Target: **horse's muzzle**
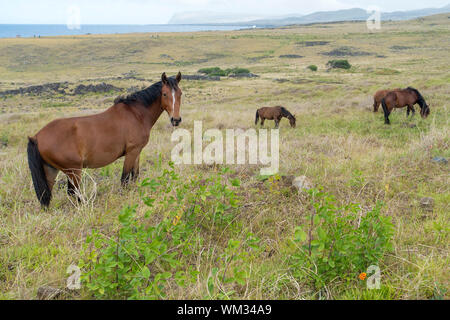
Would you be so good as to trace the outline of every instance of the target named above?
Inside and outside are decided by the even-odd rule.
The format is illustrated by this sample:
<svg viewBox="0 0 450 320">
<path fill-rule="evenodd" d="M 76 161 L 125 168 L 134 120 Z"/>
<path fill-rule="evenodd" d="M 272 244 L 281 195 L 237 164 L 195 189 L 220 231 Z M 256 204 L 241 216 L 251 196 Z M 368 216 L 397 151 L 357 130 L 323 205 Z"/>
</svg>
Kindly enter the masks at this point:
<svg viewBox="0 0 450 320">
<path fill-rule="evenodd" d="M 172 125 L 172 126 L 176 127 L 180 125 L 178 124 L 180 124 L 182 120 L 181 117 L 177 119 L 172 117 L 170 120 Z"/>
</svg>

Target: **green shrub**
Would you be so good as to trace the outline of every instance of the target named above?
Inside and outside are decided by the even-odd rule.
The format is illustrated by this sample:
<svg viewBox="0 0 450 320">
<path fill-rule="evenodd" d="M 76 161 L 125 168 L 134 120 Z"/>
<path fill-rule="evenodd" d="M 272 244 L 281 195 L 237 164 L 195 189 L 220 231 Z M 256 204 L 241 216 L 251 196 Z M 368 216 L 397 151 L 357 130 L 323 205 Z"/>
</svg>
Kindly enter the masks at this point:
<svg viewBox="0 0 450 320">
<path fill-rule="evenodd" d="M 319 68 L 315 65 L 311 65 L 307 67 L 309 70 L 313 71 L 317 71 L 318 69 Z"/>
<path fill-rule="evenodd" d="M 351 68 L 351 64 L 347 61 L 349 60 L 329 60 L 327 64 L 328 67 L 333 68 L 349 69 Z"/>
<path fill-rule="evenodd" d="M 381 207 L 379 203 L 370 211 L 364 214 L 358 205 L 354 204 L 340 207 L 336 205 L 334 197 L 316 189 L 308 190 L 311 201 L 312 213 L 308 218 L 308 222 L 301 226 L 296 227 L 294 239 L 297 249 L 291 258 L 291 264 L 293 275 L 301 277 L 305 275 L 304 268 L 313 279 L 315 286 L 320 288 L 335 280 L 346 281 L 355 280 L 361 272 L 365 272 L 370 265 L 378 265 L 386 252 L 392 249 L 392 239 L 394 232 L 394 227 L 391 221 L 391 217 L 385 217 L 380 213 Z"/>
<path fill-rule="evenodd" d="M 226 72 L 220 68 L 218 67 L 212 67 L 208 68 L 203 68 L 197 71 L 200 73 L 202 73 L 211 76 L 226 76 Z"/>
<path fill-rule="evenodd" d="M 231 75 L 246 74 L 250 73 L 250 70 L 248 69 L 236 67 L 234 68 L 226 69 L 225 72 L 227 76 Z"/>
<path fill-rule="evenodd" d="M 243 74 L 250 73 L 250 70 L 243 68 L 236 67 L 234 68 L 229 68 L 225 70 L 220 69 L 222 68 L 216 67 L 212 67 L 208 68 L 203 68 L 198 70 L 199 73 L 202 73 L 211 76 L 225 76 Z"/>
<path fill-rule="evenodd" d="M 82 270 L 82 281 L 88 290 L 94 297 L 104 299 L 157 299 L 166 297 L 166 287 L 183 286 L 197 277 L 197 271 L 192 268 L 189 259 L 195 250 L 195 244 L 204 243 L 201 230 L 209 230 L 212 234 L 224 232 L 225 228 L 233 230 L 232 222 L 234 218 L 238 201 L 232 188 L 239 186 L 240 182 L 236 179 L 231 180 L 232 187 L 225 182 L 222 177 L 226 170 L 210 178 L 193 177 L 189 180 L 180 181 L 171 163 L 170 169 L 166 169 L 158 179 L 145 179 L 140 185 L 140 193 L 142 201 L 148 209 L 143 216 L 138 216 L 137 205 L 124 207 L 118 217 L 119 227 L 116 233 L 112 235 L 93 230 L 86 240 L 79 265 Z M 223 278 L 240 283 L 245 276 L 239 268 L 234 268 L 229 271 L 223 270 Z M 242 259 L 242 255 L 234 253 L 235 243 L 231 243 L 225 254 L 230 259 Z M 225 259 L 225 263 L 231 264 L 230 260 Z"/>
</svg>

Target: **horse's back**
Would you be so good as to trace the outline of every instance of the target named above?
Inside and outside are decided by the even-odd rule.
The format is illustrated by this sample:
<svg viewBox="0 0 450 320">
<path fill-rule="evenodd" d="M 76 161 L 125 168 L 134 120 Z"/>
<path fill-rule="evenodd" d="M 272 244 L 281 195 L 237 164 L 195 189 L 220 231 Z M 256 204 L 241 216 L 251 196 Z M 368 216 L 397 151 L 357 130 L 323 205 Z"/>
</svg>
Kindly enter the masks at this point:
<svg viewBox="0 0 450 320">
<path fill-rule="evenodd" d="M 282 106 L 275 106 L 273 107 L 263 107 L 259 109 L 258 110 L 259 115 L 267 119 L 274 119 L 274 117 L 278 117 L 281 113 Z"/>
<path fill-rule="evenodd" d="M 73 166 L 78 167 L 95 167 L 111 163 L 106 159 L 111 154 L 118 157 L 123 153 L 123 145 L 121 136 L 117 134 L 117 126 L 111 117 L 104 113 L 88 116 L 56 119 L 50 122 L 36 134 L 39 151 L 46 162 L 60 169 Z M 107 156 L 103 155 L 107 152 Z"/>
</svg>

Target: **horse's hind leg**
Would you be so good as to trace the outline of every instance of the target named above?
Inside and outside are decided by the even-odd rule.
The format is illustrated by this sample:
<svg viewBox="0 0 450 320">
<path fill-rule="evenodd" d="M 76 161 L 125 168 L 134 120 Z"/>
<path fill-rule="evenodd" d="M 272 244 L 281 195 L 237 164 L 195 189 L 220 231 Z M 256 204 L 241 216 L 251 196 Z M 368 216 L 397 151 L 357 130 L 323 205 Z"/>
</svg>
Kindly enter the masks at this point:
<svg viewBox="0 0 450 320">
<path fill-rule="evenodd" d="M 374 99 L 373 112 L 378 112 L 379 106 L 380 103 L 375 100 Z"/>
<path fill-rule="evenodd" d="M 68 170 L 64 172 L 66 174 L 68 181 L 67 193 L 69 196 L 73 196 L 77 198 L 78 202 L 82 202 L 80 197 L 81 195 L 80 191 L 81 177 L 82 170 L 80 169 L 71 169 L 73 170 Z"/>
<path fill-rule="evenodd" d="M 410 111 L 411 110 L 409 106 L 407 106 L 407 119 L 409 117 Z"/>
<path fill-rule="evenodd" d="M 44 167 L 44 171 L 46 176 L 47 184 L 51 194 L 54 185 L 55 183 L 56 178 L 58 174 L 58 169 L 52 167 L 46 164 L 44 164 L 43 167 Z"/>
<path fill-rule="evenodd" d="M 261 121 L 260 124 L 262 128 L 264 125 L 265 118 L 261 118 Z"/>
</svg>

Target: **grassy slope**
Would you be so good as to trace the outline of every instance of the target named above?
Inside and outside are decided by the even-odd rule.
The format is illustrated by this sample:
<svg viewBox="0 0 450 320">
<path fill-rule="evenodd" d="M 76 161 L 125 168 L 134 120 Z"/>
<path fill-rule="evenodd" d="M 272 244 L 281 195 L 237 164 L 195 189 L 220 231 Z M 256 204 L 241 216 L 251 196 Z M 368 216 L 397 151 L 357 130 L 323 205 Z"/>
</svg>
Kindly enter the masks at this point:
<svg viewBox="0 0 450 320">
<path fill-rule="evenodd" d="M 380 32 L 368 33 L 364 23 L 329 24 L 269 30 L 148 35 L 144 34 L 0 40 L 0 90 L 49 82 L 94 83 L 134 70 L 139 76 L 156 81 L 162 72 L 191 74 L 203 67 L 245 67 L 262 77 L 255 79 L 228 79 L 217 82 L 183 81 L 183 127 L 192 128 L 194 120 L 203 120 L 204 128 L 253 128 L 255 108 L 265 105 L 282 104 L 297 116 L 297 128 L 293 131 L 283 119 L 281 127 L 281 174 L 306 175 L 317 185 L 322 185 L 342 203 L 353 201 L 370 208 L 379 199 L 386 201 L 385 214 L 393 216 L 396 228 L 395 250 L 383 267 L 383 291 L 370 293 L 357 286 L 343 289 L 337 285 L 330 288 L 327 298 L 392 298 L 409 299 L 448 295 L 449 167 L 429 161 L 435 155 L 450 157 L 448 103 L 450 97 L 449 54 L 450 21 L 446 14 L 410 22 L 384 23 Z M 97 228 L 107 233 L 115 230 L 118 212 L 123 204 L 137 202 L 138 194 L 135 188 L 121 192 L 118 184 L 122 160 L 106 168 L 89 172 L 98 183 L 98 195 L 92 207 L 77 209 L 72 206 L 63 189 L 55 190 L 51 209 L 47 212 L 39 212 L 26 162 L 26 135 L 32 135 L 49 121 L 59 117 L 96 112 L 110 106 L 115 94 L 90 94 L 85 96 L 15 96 L 0 100 L 0 138 L 9 143 L 0 150 L 0 298 L 34 299 L 38 287 L 45 285 L 65 287 L 67 265 L 77 262 L 81 246 L 90 229 Z M 296 195 L 258 194 L 257 168 L 238 168 L 247 204 L 238 216 L 243 226 L 261 238 L 268 252 L 252 265 L 252 272 L 247 286 L 237 290 L 236 298 L 317 298 L 307 284 L 290 277 L 286 266 L 287 241 L 308 212 Z M 405 118 L 406 109 L 395 111 L 391 116 L 392 126 L 384 126 L 382 113 L 371 113 L 371 96 L 377 88 L 409 86 L 418 87 L 431 107 L 431 116 L 424 121 L 418 116 L 411 120 Z M 158 155 L 167 163 L 172 146 L 166 117 L 162 117 L 153 130 L 149 144 L 142 154 L 142 178 L 159 175 L 159 168 L 155 165 Z M 325 72 L 325 63 L 332 58 L 319 54 L 344 45 L 375 54 L 348 58 L 353 67 L 350 71 Z M 207 298 L 206 281 L 212 263 L 198 256 L 197 266 L 201 272 L 197 282 L 184 290 L 169 291 L 169 298 Z M 435 199 L 434 212 L 427 212 L 420 208 L 419 199 L 425 195 Z M 151 84 L 135 80 L 104 80 L 124 88 Z M 179 169 L 183 176 L 200 173 L 209 174 L 214 170 L 202 166 Z M 300 43 L 306 40 L 323 40 L 331 42 L 324 46 L 303 47 Z M 302 59 L 279 59 L 284 54 L 300 54 Z M 319 66 L 319 71 L 314 73 L 305 68 L 313 63 Z M 220 251 L 227 239 L 218 239 L 215 244 Z M 280 84 L 274 80 L 281 78 L 291 80 Z M 391 49 L 394 45 L 408 47 L 401 50 Z M 83 290 L 80 298 L 87 298 Z"/>
</svg>

